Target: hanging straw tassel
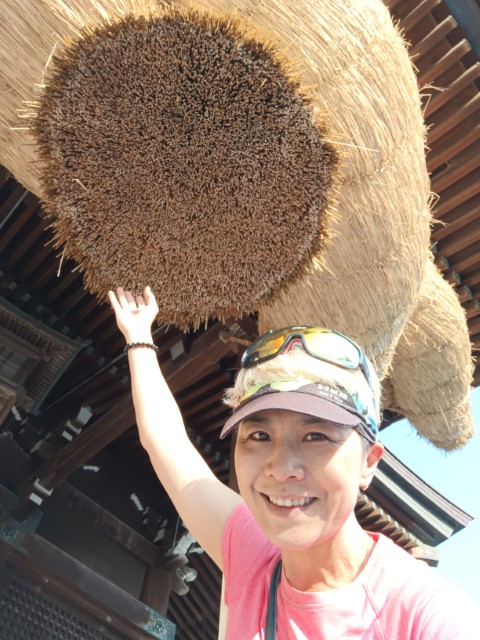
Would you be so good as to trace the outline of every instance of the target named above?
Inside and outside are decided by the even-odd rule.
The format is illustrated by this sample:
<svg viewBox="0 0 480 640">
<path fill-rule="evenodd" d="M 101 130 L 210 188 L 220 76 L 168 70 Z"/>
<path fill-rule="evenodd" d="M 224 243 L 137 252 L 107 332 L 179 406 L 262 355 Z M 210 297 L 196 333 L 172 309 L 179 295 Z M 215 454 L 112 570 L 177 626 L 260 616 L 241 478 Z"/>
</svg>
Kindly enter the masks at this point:
<svg viewBox="0 0 480 640">
<path fill-rule="evenodd" d="M 453 288 L 443 278 L 435 265 L 429 261 L 426 265 L 425 275 L 417 307 L 408 321 L 397 345 L 390 375 L 391 395 L 384 398 L 384 406 L 406 416 L 420 434 L 438 447 L 447 450 L 453 450 L 463 446 L 474 433 L 469 395 L 473 371 L 470 340 L 464 311 Z"/>
</svg>

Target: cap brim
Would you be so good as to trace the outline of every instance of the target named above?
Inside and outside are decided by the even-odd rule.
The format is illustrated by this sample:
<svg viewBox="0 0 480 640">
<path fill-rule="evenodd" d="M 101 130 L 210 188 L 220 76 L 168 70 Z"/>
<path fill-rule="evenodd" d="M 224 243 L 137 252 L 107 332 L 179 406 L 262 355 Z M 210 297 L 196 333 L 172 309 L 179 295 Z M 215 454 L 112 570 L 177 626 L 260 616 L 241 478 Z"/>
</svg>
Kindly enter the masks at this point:
<svg viewBox="0 0 480 640">
<path fill-rule="evenodd" d="M 286 392 L 277 392 L 269 393 L 253 399 L 235 411 L 225 424 L 219 438 L 223 438 L 238 425 L 238 423 L 251 415 L 260 411 L 271 409 L 280 409 L 293 411 L 322 419 L 336 424 L 353 427 L 363 423 L 362 419 L 357 415 L 323 398 L 301 392 L 290 391 Z"/>
</svg>

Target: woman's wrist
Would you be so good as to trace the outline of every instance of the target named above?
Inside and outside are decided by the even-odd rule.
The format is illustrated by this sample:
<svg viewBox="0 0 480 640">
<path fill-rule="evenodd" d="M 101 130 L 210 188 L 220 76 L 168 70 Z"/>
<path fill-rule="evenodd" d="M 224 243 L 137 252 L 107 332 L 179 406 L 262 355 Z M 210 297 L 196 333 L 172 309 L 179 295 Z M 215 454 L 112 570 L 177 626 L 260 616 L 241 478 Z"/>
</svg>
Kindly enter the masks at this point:
<svg viewBox="0 0 480 640">
<path fill-rule="evenodd" d="M 124 333 L 124 337 L 127 344 L 137 342 L 145 342 L 154 343 L 154 340 L 150 331 L 146 331 L 144 332 L 140 332 Z"/>
<path fill-rule="evenodd" d="M 149 349 L 154 351 L 158 354 L 159 348 L 152 342 L 154 341 L 137 341 L 127 342 L 124 348 L 124 352 L 127 352 L 133 349 Z"/>
</svg>

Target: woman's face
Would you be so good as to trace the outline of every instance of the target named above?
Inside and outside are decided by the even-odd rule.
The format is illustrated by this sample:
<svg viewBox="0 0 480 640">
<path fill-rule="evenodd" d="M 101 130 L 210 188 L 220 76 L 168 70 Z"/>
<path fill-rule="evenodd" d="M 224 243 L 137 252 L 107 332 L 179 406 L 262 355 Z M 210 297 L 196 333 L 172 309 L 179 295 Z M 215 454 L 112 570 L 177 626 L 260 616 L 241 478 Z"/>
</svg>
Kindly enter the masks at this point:
<svg viewBox="0 0 480 640">
<path fill-rule="evenodd" d="M 360 435 L 351 428 L 333 424 L 296 412 L 281 410 L 266 410 L 258 413 L 243 421 L 239 428 L 235 452 L 235 466 L 241 495 L 264 532 L 271 542 L 283 549 L 300 550 L 336 538 L 349 518 L 353 517 L 359 486 L 369 481 L 383 450 L 382 445 L 374 445 L 366 455 Z"/>
</svg>

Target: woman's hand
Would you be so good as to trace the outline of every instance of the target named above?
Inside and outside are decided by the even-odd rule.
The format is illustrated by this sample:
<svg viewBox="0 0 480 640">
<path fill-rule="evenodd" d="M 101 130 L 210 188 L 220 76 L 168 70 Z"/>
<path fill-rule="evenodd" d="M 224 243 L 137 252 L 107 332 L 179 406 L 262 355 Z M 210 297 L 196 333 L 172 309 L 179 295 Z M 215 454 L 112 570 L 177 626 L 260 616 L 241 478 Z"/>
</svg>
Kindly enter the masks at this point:
<svg viewBox="0 0 480 640">
<path fill-rule="evenodd" d="M 130 291 L 126 291 L 121 287 L 117 287 L 117 295 L 112 291 L 108 291 L 108 297 L 115 314 L 117 325 L 125 337 L 127 342 L 152 342 L 151 326 L 158 313 L 158 306 L 150 287 L 146 286 L 143 296 L 140 295 L 135 298 Z"/>
</svg>

